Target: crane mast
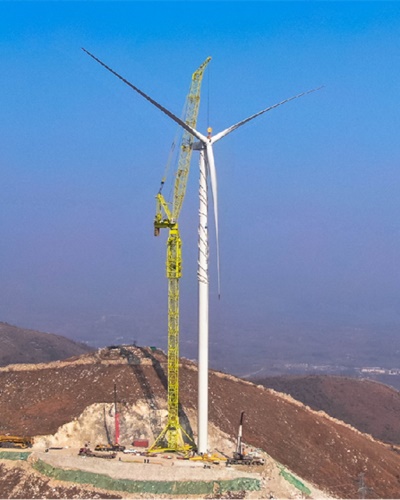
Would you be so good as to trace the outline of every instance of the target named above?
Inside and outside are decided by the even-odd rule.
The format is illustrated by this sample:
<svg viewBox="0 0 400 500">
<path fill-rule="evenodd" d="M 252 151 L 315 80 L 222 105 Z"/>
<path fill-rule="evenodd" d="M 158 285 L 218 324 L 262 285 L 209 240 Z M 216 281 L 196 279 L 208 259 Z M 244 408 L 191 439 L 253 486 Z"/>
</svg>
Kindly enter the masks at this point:
<svg viewBox="0 0 400 500">
<path fill-rule="evenodd" d="M 151 447 L 150 451 L 164 450 L 177 451 L 189 450 L 195 447 L 193 440 L 180 425 L 179 418 L 179 321 L 180 314 L 179 307 L 179 280 L 182 275 L 182 242 L 179 231 L 178 220 L 186 191 L 194 138 L 188 131 L 184 130 L 181 143 L 177 171 L 175 176 L 172 206 L 166 201 L 160 190 L 156 197 L 157 202 L 156 213 L 154 221 L 154 233 L 157 237 L 162 229 L 170 229 L 167 243 L 166 274 L 168 281 L 168 418 L 166 426 Z M 204 72 L 211 58 L 209 56 L 200 67 L 193 73 L 189 93 L 186 100 L 184 121 L 195 130 L 199 110 L 201 85 Z M 184 434 L 187 438 L 185 443 Z"/>
</svg>

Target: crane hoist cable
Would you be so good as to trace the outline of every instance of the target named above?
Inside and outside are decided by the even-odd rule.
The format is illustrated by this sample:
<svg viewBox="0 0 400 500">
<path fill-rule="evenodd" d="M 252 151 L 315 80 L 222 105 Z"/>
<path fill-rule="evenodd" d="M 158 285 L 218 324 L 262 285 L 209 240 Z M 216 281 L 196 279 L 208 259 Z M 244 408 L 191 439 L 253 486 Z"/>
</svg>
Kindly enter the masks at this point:
<svg viewBox="0 0 400 500">
<path fill-rule="evenodd" d="M 174 180 L 173 196 L 172 203 L 167 202 L 160 190 L 156 196 L 157 204 L 156 213 L 154 221 L 154 235 L 159 236 L 160 229 L 169 228 L 169 235 L 167 241 L 166 275 L 168 279 L 168 416 L 166 425 L 149 450 L 153 452 L 160 451 L 189 451 L 196 447 L 192 437 L 188 433 L 180 424 L 179 419 L 179 318 L 179 280 L 182 275 L 182 243 L 178 225 L 178 221 L 186 191 L 194 138 L 190 133 L 184 130 L 181 142 L 177 169 Z M 184 121 L 192 127 L 196 128 L 199 110 L 201 85 L 204 72 L 211 58 L 209 56 L 200 67 L 193 73 L 189 93 L 186 100 Z"/>
<path fill-rule="evenodd" d="M 168 177 L 171 165 L 176 159 L 176 145 L 181 142 L 182 132 L 182 127 L 178 126 L 173 140 L 170 149 L 163 176 L 161 180 L 160 185 L 159 194 L 163 189 L 166 181 Z M 187 107 L 185 102 L 182 112 L 180 116 L 182 120 L 185 120 L 186 112 Z M 172 188 L 169 194 L 169 199 L 172 195 Z"/>
</svg>

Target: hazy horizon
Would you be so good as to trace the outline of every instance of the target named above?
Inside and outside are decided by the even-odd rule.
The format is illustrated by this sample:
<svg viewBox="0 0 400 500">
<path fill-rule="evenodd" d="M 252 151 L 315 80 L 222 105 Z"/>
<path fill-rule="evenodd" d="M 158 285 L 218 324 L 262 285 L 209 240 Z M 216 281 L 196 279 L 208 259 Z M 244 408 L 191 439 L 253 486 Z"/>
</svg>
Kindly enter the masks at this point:
<svg viewBox="0 0 400 500">
<path fill-rule="evenodd" d="M 257 111 L 300 92 L 323 85 L 323 89 L 275 109 L 216 144 L 215 153 L 219 187 L 222 295 L 217 299 L 215 249 L 212 224 L 210 255 L 210 343 L 214 359 L 222 363 L 257 354 L 275 356 L 270 350 L 279 337 L 300 351 L 304 336 L 321 351 L 348 339 L 350 350 L 373 349 L 374 342 L 395 353 L 400 352 L 400 343 L 395 334 L 400 326 L 399 306 L 400 204 L 400 154 L 397 68 L 399 64 L 400 5 L 394 2 L 176 2 L 0 2 L 2 145 L 0 156 L 2 176 L 0 321 L 58 334 L 97 345 L 122 341 L 165 347 L 167 342 L 167 281 L 164 274 L 166 231 L 157 239 L 152 235 L 155 201 L 176 129 L 173 123 L 81 51 L 83 46 L 139 87 L 180 116 L 193 72 L 208 56 L 213 57 L 204 78 L 198 128 L 205 131 L 209 123 L 215 133 Z M 194 151 L 187 193 L 180 220 L 183 243 L 184 275 L 181 281 L 181 354 L 196 357 L 197 327 L 197 216 L 198 156 Z"/>
</svg>

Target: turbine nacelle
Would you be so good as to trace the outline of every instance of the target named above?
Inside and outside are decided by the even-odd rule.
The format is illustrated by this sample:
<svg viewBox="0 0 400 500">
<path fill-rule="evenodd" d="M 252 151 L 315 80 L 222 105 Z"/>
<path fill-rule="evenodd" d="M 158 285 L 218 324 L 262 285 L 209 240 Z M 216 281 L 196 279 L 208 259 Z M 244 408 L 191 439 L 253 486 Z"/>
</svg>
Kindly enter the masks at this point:
<svg viewBox="0 0 400 500">
<path fill-rule="evenodd" d="M 201 151 L 205 149 L 205 143 L 204 143 L 200 141 L 193 142 L 192 149 L 197 151 Z"/>
</svg>

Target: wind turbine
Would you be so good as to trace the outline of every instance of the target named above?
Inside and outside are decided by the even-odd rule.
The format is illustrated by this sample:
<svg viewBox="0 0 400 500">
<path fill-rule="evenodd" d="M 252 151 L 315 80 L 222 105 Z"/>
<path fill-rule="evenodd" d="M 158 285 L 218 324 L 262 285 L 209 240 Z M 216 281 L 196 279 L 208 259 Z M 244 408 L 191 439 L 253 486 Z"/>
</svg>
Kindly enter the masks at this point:
<svg viewBox="0 0 400 500">
<path fill-rule="evenodd" d="M 200 154 L 199 168 L 200 172 L 199 191 L 199 216 L 198 239 L 198 295 L 199 299 L 198 310 L 198 428 L 198 453 L 203 454 L 208 453 L 208 364 L 209 310 L 208 250 L 208 187 L 207 178 L 210 177 L 213 202 L 214 220 L 216 235 L 217 257 L 218 293 L 220 297 L 220 267 L 219 244 L 218 209 L 218 196 L 217 179 L 213 149 L 213 144 L 238 128 L 257 117 L 285 103 L 318 90 L 323 87 L 319 87 L 293 96 L 278 103 L 262 110 L 239 122 L 213 136 L 211 135 L 212 129 L 208 127 L 208 135 L 205 136 L 196 130 L 185 127 L 200 141 L 194 144 L 194 149 L 199 150 Z M 184 122 L 170 116 L 183 127 Z"/>
<path fill-rule="evenodd" d="M 263 114 L 288 102 L 321 89 L 322 87 L 315 88 L 298 94 L 266 108 L 231 126 L 213 136 L 211 135 L 212 129 L 208 128 L 206 136 L 199 132 L 116 72 L 87 50 L 82 48 L 87 54 L 125 83 L 187 131 L 199 140 L 193 148 L 200 151 L 199 167 L 200 171 L 199 192 L 198 264 L 199 312 L 198 318 L 199 322 L 198 388 L 198 453 L 207 455 L 208 449 L 208 333 L 209 313 L 208 309 L 209 299 L 208 270 L 208 187 L 207 178 L 210 177 L 213 202 L 215 230 L 216 234 L 218 282 L 218 291 L 220 295 L 220 268 L 219 245 L 218 208 L 218 198 L 217 179 L 213 149 L 213 145 L 218 141 L 240 127 Z"/>
</svg>

